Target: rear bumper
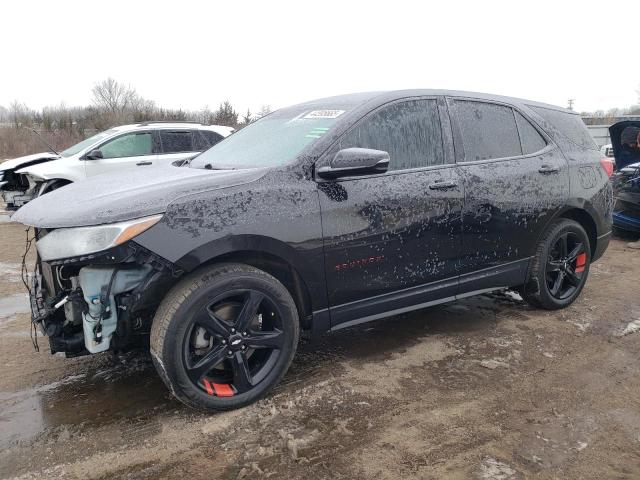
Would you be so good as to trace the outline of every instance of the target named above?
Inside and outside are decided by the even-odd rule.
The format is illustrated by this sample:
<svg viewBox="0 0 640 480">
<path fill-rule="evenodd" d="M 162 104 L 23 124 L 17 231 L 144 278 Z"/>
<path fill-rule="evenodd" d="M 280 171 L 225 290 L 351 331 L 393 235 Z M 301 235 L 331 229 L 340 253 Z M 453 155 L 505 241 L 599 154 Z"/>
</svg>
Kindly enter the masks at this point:
<svg viewBox="0 0 640 480">
<path fill-rule="evenodd" d="M 607 233 L 602 235 L 597 238 L 596 247 L 595 251 L 593 253 L 591 261 L 594 262 L 598 260 L 604 253 L 608 247 L 610 240 L 612 232 L 610 231 Z"/>
</svg>

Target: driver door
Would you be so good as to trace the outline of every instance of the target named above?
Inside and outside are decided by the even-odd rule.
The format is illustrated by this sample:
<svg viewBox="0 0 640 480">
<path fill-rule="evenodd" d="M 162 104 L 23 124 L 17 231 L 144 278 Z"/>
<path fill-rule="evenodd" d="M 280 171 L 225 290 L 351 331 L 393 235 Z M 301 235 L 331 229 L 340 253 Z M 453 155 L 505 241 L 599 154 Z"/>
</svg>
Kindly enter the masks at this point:
<svg viewBox="0 0 640 480">
<path fill-rule="evenodd" d="M 87 177 L 115 171 L 120 171 L 125 169 L 151 165 L 157 160 L 157 153 L 156 142 L 154 132 L 150 131 L 138 131 L 126 133 L 108 141 L 96 148 L 102 153 L 102 158 L 92 159 L 85 160 L 85 171 Z"/>
<path fill-rule="evenodd" d="M 334 181 L 320 181 L 318 185 L 323 229 L 326 275 L 332 328 L 342 327 L 379 317 L 390 312 L 400 312 L 447 298 L 453 299 L 456 292 L 462 228 L 461 215 L 464 196 L 463 184 L 454 162 L 450 125 L 443 98 L 419 98 L 384 105 L 361 120 L 325 156 L 332 157 L 340 149 L 355 147 L 369 148 L 388 152 L 390 157 L 389 170 L 385 173 L 340 178 Z"/>
</svg>

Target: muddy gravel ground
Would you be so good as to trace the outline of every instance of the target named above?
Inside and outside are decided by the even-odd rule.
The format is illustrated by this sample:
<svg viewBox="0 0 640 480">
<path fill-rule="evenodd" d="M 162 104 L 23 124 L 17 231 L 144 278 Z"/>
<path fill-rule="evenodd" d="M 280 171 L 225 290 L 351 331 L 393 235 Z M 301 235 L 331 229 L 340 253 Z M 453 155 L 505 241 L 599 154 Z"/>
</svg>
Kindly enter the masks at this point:
<svg viewBox="0 0 640 480">
<path fill-rule="evenodd" d="M 295 362 L 282 384 L 266 399 L 236 412 L 208 415 L 192 411 L 173 400 L 155 373 L 148 355 L 138 351 L 119 356 L 107 354 L 71 359 L 48 353 L 46 339 L 40 339 L 41 351 L 36 353 L 30 344 L 26 294 L 20 281 L 20 261 L 24 243 L 24 228 L 0 218 L 0 478 L 130 478 L 289 478 L 320 479 L 473 478 L 488 479 L 533 478 L 640 478 L 640 252 L 626 248 L 626 240 L 614 240 L 604 258 L 593 265 L 585 291 L 572 307 L 559 312 L 532 309 L 511 292 L 483 296 L 345 330 L 314 341 L 302 340 Z"/>
</svg>

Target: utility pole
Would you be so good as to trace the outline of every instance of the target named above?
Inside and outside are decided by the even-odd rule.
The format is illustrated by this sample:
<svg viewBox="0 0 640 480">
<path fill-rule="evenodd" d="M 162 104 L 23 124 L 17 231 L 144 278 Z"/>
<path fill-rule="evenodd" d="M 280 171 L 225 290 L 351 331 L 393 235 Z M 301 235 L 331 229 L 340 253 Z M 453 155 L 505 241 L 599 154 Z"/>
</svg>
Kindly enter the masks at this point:
<svg viewBox="0 0 640 480">
<path fill-rule="evenodd" d="M 573 110 L 573 106 L 575 101 L 574 99 L 568 99 L 568 108 L 569 110 Z"/>
</svg>

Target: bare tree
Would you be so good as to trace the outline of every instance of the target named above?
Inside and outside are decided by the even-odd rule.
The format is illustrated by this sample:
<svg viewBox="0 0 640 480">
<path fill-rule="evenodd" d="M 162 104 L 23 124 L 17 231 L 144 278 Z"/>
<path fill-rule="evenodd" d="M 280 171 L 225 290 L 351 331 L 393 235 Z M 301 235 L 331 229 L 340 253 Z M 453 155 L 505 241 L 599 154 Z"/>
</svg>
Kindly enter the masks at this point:
<svg viewBox="0 0 640 480">
<path fill-rule="evenodd" d="M 118 82 L 112 78 L 108 78 L 100 82 L 95 85 L 92 90 L 94 104 L 99 108 L 115 114 L 121 114 L 129 110 L 133 109 L 135 105 L 139 103 L 140 99 L 134 89 Z"/>
<path fill-rule="evenodd" d="M 9 110 L 9 116 L 10 120 L 15 128 L 18 128 L 25 125 L 31 125 L 32 123 L 33 112 L 23 103 L 14 100 L 11 104 Z"/>
</svg>

